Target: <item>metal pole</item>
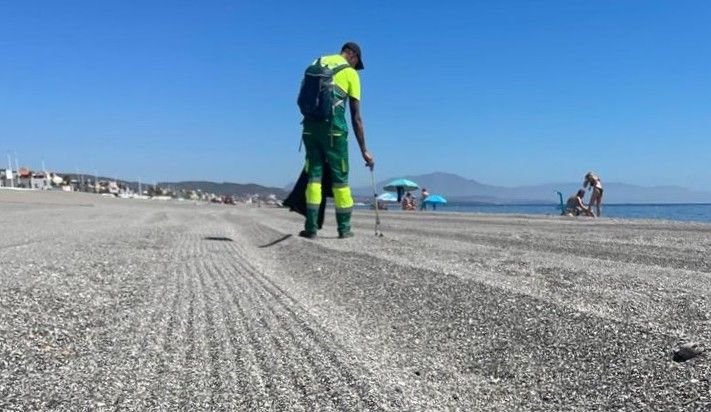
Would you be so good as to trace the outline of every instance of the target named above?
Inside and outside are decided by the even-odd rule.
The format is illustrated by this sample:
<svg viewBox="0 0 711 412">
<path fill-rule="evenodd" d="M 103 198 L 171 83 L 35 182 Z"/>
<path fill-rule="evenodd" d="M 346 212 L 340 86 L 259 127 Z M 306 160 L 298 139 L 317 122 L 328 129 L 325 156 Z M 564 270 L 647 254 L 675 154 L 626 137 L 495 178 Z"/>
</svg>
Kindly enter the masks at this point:
<svg viewBox="0 0 711 412">
<path fill-rule="evenodd" d="M 49 179 L 48 174 L 46 170 L 45 162 L 42 158 L 41 164 L 42 162 L 42 172 L 44 177 L 43 190 L 44 188 L 45 190 L 47 185 L 51 186 L 51 183 Z"/>
<path fill-rule="evenodd" d="M 383 236 L 382 232 L 380 231 L 380 227 L 379 208 L 376 189 L 375 183 L 374 172 L 371 167 L 371 181 L 374 199 L 375 214 L 376 218 L 375 223 L 375 236 Z"/>
<path fill-rule="evenodd" d="M 19 163 L 16 152 L 15 155 L 15 170 L 16 174 L 18 177 L 18 188 L 19 186 Z"/>
<path fill-rule="evenodd" d="M 8 153 L 7 157 L 8 159 L 8 170 L 11 187 L 15 188 L 14 181 L 14 177 L 12 167 L 12 162 L 10 154 Z"/>
</svg>

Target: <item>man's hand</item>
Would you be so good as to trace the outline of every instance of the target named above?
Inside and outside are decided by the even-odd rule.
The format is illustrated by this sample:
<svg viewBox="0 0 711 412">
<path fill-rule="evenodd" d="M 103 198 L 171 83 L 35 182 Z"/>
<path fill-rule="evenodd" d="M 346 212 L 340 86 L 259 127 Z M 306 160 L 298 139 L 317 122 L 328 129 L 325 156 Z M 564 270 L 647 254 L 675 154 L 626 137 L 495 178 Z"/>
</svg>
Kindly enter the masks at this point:
<svg viewBox="0 0 711 412">
<path fill-rule="evenodd" d="M 363 158 L 366 163 L 366 166 L 373 170 L 374 166 L 374 159 L 372 155 L 367 150 L 363 150 L 362 153 Z"/>
</svg>

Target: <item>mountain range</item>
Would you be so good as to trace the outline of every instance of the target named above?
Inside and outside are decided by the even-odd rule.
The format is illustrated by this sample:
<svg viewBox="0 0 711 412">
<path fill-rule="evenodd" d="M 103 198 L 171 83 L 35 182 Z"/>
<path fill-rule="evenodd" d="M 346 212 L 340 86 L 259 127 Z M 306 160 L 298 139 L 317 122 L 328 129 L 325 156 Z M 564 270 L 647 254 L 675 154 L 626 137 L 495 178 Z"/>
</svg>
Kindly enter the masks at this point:
<svg viewBox="0 0 711 412">
<path fill-rule="evenodd" d="M 436 172 L 428 174 L 400 176 L 377 182 L 376 187 L 378 193 L 382 193 L 385 185 L 396 178 L 407 178 L 428 189 L 430 193 L 443 195 L 450 201 L 474 202 L 485 204 L 549 204 L 558 202 L 556 191 L 560 191 L 565 199 L 581 188 L 582 182 L 566 182 L 510 187 L 491 185 L 450 173 Z M 679 186 L 668 185 L 660 186 L 642 186 L 624 183 L 603 181 L 604 191 L 603 202 L 608 203 L 711 203 L 711 192 L 693 190 Z M 293 184 L 283 188 L 269 187 L 252 183 L 245 184 L 226 182 L 219 183 L 208 181 L 181 181 L 179 182 L 158 182 L 159 186 L 174 189 L 199 190 L 210 193 L 241 196 L 251 194 L 258 194 L 262 196 L 273 194 L 282 199 L 286 197 Z M 372 196 L 372 187 L 358 187 L 353 189 L 354 197 L 369 200 Z M 115 180 L 137 190 L 138 182 L 126 181 L 101 176 L 100 180 Z M 71 178 L 80 179 L 81 175 L 67 173 Z M 84 179 L 93 180 L 95 176 L 83 175 Z M 419 196 L 419 191 L 415 191 L 414 195 Z M 144 183 L 146 187 L 152 185 Z"/>
<path fill-rule="evenodd" d="M 582 177 L 580 182 L 565 182 L 523 186 L 509 187 L 490 185 L 486 184 L 454 174 L 437 172 L 421 175 L 400 176 L 396 178 L 404 178 L 414 181 L 422 187 L 426 187 L 431 194 L 440 194 L 452 201 L 462 201 L 492 204 L 537 204 L 558 203 L 558 197 L 555 192 L 559 191 L 563 194 L 564 200 L 582 187 Z M 647 187 L 624 183 L 603 181 L 604 193 L 603 201 L 607 203 L 711 203 L 711 192 L 697 191 L 679 186 L 651 186 Z M 353 188 L 354 195 L 363 197 L 372 195 L 372 188 L 368 187 Z M 376 185 L 378 193 L 382 193 L 383 187 L 394 178 L 381 181 Z M 419 190 L 412 194 L 419 195 Z"/>
</svg>

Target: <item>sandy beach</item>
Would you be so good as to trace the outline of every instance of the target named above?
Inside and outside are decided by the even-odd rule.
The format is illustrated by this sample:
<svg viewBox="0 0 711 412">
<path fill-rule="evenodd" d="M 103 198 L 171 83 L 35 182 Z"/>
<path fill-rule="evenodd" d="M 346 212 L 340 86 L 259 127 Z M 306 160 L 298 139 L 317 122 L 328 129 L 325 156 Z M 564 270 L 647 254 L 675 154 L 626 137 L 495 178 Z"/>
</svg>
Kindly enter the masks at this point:
<svg viewBox="0 0 711 412">
<path fill-rule="evenodd" d="M 316 241 L 297 238 L 302 216 L 280 209 L 159 201 L 112 199 L 88 194 L 0 191 L 0 409 L 327 410 L 639 410 L 707 410 L 711 407 L 709 359 L 704 354 L 682 363 L 671 360 L 674 347 L 689 341 L 709 345 L 711 337 L 711 224 L 531 216 L 382 212 L 384 237 L 374 237 L 374 213 L 358 210 L 354 216 L 355 238 L 337 240 L 332 210 L 327 214 L 327 225 Z"/>
</svg>

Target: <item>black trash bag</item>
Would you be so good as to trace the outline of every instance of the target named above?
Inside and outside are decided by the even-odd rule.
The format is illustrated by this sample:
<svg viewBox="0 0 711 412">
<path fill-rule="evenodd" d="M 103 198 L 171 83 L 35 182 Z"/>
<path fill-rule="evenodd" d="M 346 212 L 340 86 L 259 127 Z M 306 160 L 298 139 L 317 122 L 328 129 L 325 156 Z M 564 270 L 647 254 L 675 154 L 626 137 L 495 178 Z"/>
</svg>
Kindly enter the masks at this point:
<svg viewBox="0 0 711 412">
<path fill-rule="evenodd" d="M 283 205 L 289 207 L 290 211 L 296 212 L 306 217 L 306 187 L 308 183 L 308 176 L 305 170 L 302 169 L 301 173 L 294 187 L 288 197 L 284 200 Z M 319 229 L 322 228 L 325 217 L 325 210 L 327 201 L 327 197 L 333 197 L 333 187 L 330 169 L 327 164 L 324 163 L 322 179 L 322 200 L 319 209 L 317 224 Z"/>
</svg>

